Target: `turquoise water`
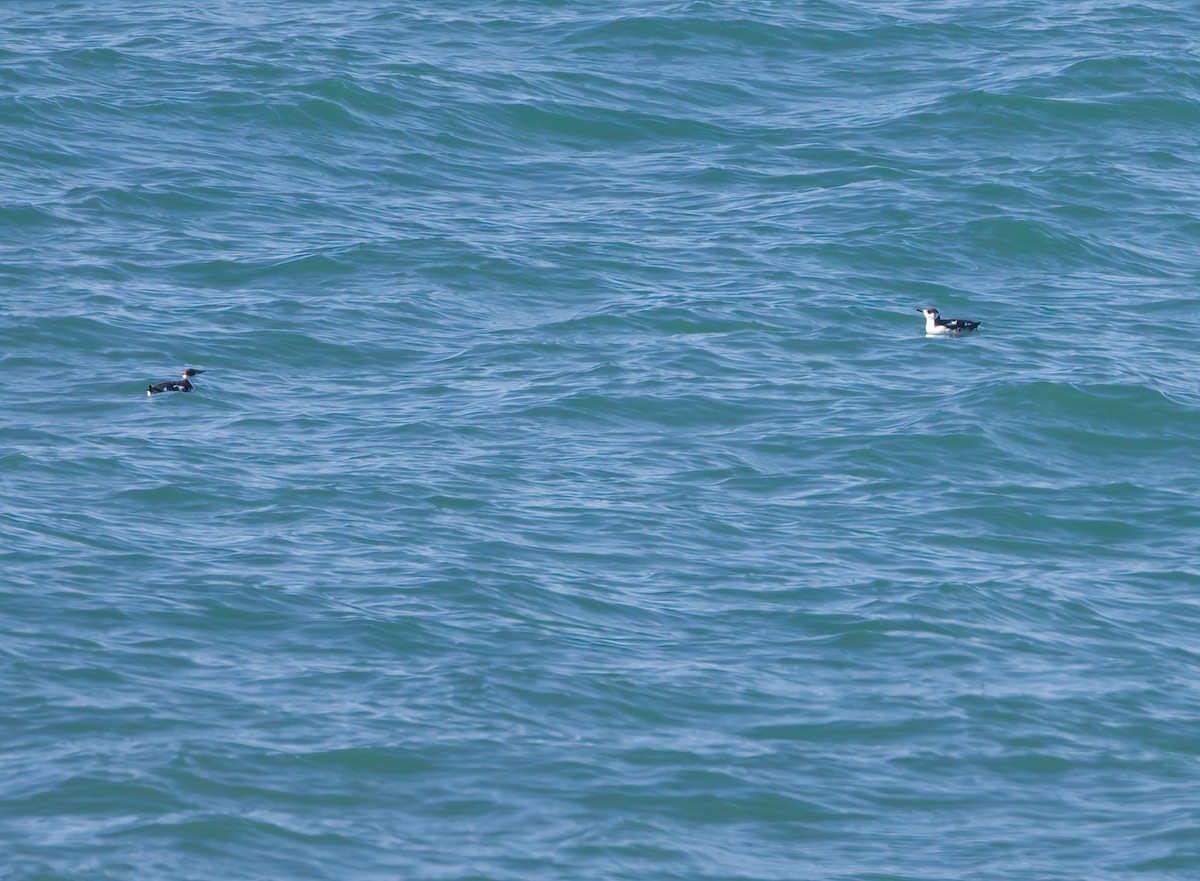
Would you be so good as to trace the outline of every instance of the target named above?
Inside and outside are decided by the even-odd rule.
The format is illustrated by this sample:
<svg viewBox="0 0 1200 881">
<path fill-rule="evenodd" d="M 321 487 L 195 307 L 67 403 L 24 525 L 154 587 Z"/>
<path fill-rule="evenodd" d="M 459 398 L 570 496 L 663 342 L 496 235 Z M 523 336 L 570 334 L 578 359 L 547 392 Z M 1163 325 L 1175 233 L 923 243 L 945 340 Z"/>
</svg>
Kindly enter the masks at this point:
<svg viewBox="0 0 1200 881">
<path fill-rule="evenodd" d="M 1191 879 L 1200 876 L 1200 565 L 1200 308 L 1194 295 L 1200 228 L 1200 20 L 1186 3 L 1000 2 L 371 2 L 115 3 L 6 4 L 0 30 L 0 872 L 3 881 L 352 879 L 1002 881 L 1022 879 Z M 968 339 L 925 339 L 917 306 L 984 322 Z M 144 395 L 187 365 L 205 370 L 193 395 Z"/>
</svg>

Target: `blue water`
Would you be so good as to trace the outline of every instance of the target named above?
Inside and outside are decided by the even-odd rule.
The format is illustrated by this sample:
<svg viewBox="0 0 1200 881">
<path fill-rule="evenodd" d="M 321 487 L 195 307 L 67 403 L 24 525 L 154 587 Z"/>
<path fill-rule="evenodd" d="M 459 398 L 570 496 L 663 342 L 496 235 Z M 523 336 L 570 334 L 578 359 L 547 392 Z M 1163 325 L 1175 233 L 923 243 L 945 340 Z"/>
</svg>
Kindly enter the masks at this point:
<svg viewBox="0 0 1200 881">
<path fill-rule="evenodd" d="M 2 881 L 273 881 L 277 879 L 516 881 L 1060 881 L 1200 878 L 1200 508 L 1200 263 L 1200 18 L 1183 2 L 650 2 L 46 2 L 5 5 L 0 23 L 0 871 Z M 984 322 L 966 339 L 926 339 L 917 306 Z M 205 370 L 192 394 L 144 395 L 187 365 Z"/>
</svg>

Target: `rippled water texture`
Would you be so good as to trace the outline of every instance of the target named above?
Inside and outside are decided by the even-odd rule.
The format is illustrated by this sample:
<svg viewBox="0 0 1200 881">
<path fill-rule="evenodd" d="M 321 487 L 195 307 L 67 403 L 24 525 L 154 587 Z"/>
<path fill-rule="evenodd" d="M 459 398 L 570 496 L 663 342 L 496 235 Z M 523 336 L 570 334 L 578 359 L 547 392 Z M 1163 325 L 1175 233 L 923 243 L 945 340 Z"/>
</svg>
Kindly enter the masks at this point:
<svg viewBox="0 0 1200 881">
<path fill-rule="evenodd" d="M 5 4 L 0 26 L 0 871 L 2 881 L 393 881 L 704 881 L 1061 881 L 1200 878 L 1198 447 L 1200 20 L 1185 2 L 478 2 L 110 2 Z M 984 322 L 968 339 L 925 339 L 917 306 Z M 187 365 L 203 369 L 195 394 L 144 395 Z"/>
</svg>

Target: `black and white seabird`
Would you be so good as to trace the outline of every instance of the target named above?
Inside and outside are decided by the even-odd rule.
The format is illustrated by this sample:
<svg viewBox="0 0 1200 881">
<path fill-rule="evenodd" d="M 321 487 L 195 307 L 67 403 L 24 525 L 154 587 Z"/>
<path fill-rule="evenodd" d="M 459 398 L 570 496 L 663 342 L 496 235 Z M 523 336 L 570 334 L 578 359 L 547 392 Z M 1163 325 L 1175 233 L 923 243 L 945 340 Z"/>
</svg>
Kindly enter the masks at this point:
<svg viewBox="0 0 1200 881">
<path fill-rule="evenodd" d="M 191 377 L 201 374 L 205 371 L 186 367 L 182 372 L 180 380 L 170 380 L 147 386 L 147 394 L 152 395 L 169 391 L 192 392 L 194 387 L 190 381 Z"/>
<path fill-rule="evenodd" d="M 927 335 L 956 335 L 970 332 L 975 330 L 980 326 L 980 322 L 962 319 L 944 319 L 940 317 L 939 309 L 932 307 L 924 307 L 916 310 L 924 314 L 926 320 L 925 331 Z"/>
</svg>

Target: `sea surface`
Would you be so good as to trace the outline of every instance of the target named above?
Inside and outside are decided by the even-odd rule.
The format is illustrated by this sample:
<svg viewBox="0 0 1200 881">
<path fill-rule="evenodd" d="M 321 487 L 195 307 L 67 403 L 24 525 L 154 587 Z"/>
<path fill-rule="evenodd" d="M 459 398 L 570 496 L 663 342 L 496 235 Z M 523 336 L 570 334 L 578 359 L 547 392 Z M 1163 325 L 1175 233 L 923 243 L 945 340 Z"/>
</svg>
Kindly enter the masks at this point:
<svg viewBox="0 0 1200 881">
<path fill-rule="evenodd" d="M 1192 0 L 697 0 L 43 1 L 0 8 L 0 880 L 5 881 L 1146 881 L 1200 878 L 1200 19 Z M 984 323 L 966 338 L 925 338 L 919 306 Z M 185 367 L 203 369 L 194 394 L 144 394 Z"/>
</svg>

